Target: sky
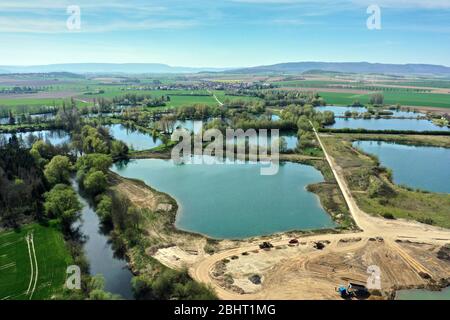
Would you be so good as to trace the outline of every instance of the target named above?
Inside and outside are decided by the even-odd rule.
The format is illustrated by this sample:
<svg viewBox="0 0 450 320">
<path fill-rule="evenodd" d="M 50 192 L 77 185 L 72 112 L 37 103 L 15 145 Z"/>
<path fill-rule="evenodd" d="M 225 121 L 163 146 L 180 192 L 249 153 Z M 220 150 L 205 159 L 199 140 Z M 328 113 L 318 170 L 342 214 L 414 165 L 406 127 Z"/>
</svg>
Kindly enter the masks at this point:
<svg viewBox="0 0 450 320">
<path fill-rule="evenodd" d="M 385 63 L 424 63 L 450 65 L 450 0 L 128 0 L 124 1 L 112 0 L 0 0 L 0 65 L 35 65 L 61 63 L 105 62 L 112 63 L 163 63 L 175 66 L 206 67 L 241 67 L 300 61 L 327 61 L 336 62 L 363 61 Z M 380 10 L 380 29 L 368 28 L 367 21 L 374 12 L 366 13 L 369 5 L 376 5 Z M 79 20 L 72 10 L 68 13 L 68 6 L 77 6 L 80 10 Z"/>
</svg>

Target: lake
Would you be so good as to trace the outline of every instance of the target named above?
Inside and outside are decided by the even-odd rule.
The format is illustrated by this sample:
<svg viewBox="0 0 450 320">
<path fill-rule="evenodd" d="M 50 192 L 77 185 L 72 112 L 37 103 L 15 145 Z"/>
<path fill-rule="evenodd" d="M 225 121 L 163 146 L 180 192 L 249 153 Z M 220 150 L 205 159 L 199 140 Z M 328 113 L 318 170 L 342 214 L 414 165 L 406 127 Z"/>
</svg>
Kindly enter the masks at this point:
<svg viewBox="0 0 450 320">
<path fill-rule="evenodd" d="M 153 148 L 161 145 L 162 141 L 158 138 L 153 138 L 149 133 L 145 133 L 138 130 L 134 130 L 127 128 L 121 124 L 105 125 L 105 127 L 109 128 L 110 134 L 117 140 L 121 140 L 129 147 L 137 151 L 145 150 Z"/>
<path fill-rule="evenodd" d="M 320 112 L 329 111 L 333 112 L 336 116 L 344 116 L 347 111 L 352 112 L 360 113 L 364 113 L 368 111 L 369 110 L 365 107 L 360 107 L 340 106 L 319 106 L 314 108 L 315 110 Z M 391 117 L 397 117 L 416 118 L 420 116 L 424 116 L 424 114 L 416 112 L 408 111 L 384 109 L 381 111 L 388 111 L 392 113 Z"/>
<path fill-rule="evenodd" d="M 416 131 L 445 131 L 449 132 L 450 128 L 446 127 L 440 127 L 435 125 L 430 121 L 423 119 L 356 119 L 336 118 L 335 124 L 326 127 L 328 128 L 339 129 L 349 128 L 354 129 L 381 130 L 401 130 L 405 131 L 409 130 Z"/>
<path fill-rule="evenodd" d="M 180 206 L 176 221 L 176 227 L 182 230 L 203 234 L 217 239 L 238 239 L 293 230 L 300 230 L 330 228 L 336 225 L 320 205 L 318 196 L 305 190 L 306 185 L 324 181 L 321 173 L 313 167 L 289 162 L 280 166 L 278 174 L 270 176 L 260 176 L 260 169 L 263 164 L 259 163 L 199 165 L 190 164 L 176 165 L 170 160 L 150 159 L 133 160 L 124 167 L 114 166 L 112 170 L 125 177 L 140 179 L 151 186 L 174 197 Z"/>
<path fill-rule="evenodd" d="M 450 193 L 450 170 L 448 170 L 450 162 L 450 148 L 445 148 L 433 147 L 413 146 L 377 141 L 355 141 L 352 146 L 359 148 L 365 152 L 376 155 L 379 159 L 382 165 L 393 170 L 393 181 L 398 184 L 403 184 L 413 188 L 418 188 L 434 192 Z"/>
</svg>

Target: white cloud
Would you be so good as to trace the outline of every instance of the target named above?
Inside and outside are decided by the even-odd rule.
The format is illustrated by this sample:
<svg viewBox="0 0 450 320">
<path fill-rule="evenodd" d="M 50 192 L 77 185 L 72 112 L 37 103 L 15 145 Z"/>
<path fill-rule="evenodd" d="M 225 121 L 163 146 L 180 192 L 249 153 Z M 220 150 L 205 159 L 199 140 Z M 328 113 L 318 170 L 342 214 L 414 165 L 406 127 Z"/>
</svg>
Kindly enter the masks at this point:
<svg viewBox="0 0 450 320">
<path fill-rule="evenodd" d="M 34 1 L 26 0 L 20 1 L 0 0 L 0 32 L 5 33 L 9 32 L 24 33 L 67 33 L 66 22 L 69 16 L 66 11 L 68 5 L 78 5 L 81 9 L 81 32 L 101 32 L 116 31 L 189 28 L 198 24 L 195 18 L 187 12 L 180 13 L 176 10 L 170 10 L 154 1 L 152 2 L 140 0 L 121 1 L 115 0 L 72 0 L 52 1 L 46 0 Z"/>
<path fill-rule="evenodd" d="M 367 6 L 371 4 L 376 4 L 385 8 L 406 8 L 415 9 L 413 8 L 422 9 L 450 9 L 450 0 L 352 0 L 355 4 Z"/>
<path fill-rule="evenodd" d="M 334 0 L 336 1 L 328 0 L 258 0 L 228 0 L 237 3 L 259 4 L 290 5 L 294 4 L 301 5 L 314 5 L 319 8 L 321 7 L 326 8 L 332 7 L 337 8 L 343 4 L 347 7 L 356 6 L 367 6 L 372 4 L 376 4 L 388 8 L 416 8 L 439 9 L 445 9 L 450 8 L 450 0 Z"/>
</svg>

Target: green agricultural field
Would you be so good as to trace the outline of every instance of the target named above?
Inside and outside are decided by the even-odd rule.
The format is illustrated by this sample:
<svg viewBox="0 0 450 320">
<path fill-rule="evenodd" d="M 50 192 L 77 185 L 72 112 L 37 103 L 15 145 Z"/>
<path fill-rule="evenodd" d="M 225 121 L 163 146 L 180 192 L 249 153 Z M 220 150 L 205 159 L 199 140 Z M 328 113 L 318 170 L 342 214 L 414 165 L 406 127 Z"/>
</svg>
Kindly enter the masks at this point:
<svg viewBox="0 0 450 320">
<path fill-rule="evenodd" d="M 404 86 L 424 87 L 443 88 L 449 88 L 450 90 L 450 81 L 448 80 L 419 80 L 415 81 L 410 81 L 390 82 L 380 82 L 380 84 L 392 85 L 392 84 Z"/>
<path fill-rule="evenodd" d="M 260 98 L 248 96 L 235 96 L 227 95 L 225 91 L 214 91 L 214 93 L 219 100 L 219 101 L 223 102 L 228 99 L 228 100 L 233 101 L 239 100 L 244 101 L 262 101 Z"/>
<path fill-rule="evenodd" d="M 450 95 L 444 94 L 418 93 L 394 92 L 384 92 L 385 104 L 391 104 L 393 105 L 398 104 L 406 106 L 426 106 L 433 107 L 450 108 Z M 357 100 L 363 103 L 368 103 L 370 99 L 371 94 L 338 93 L 329 92 L 319 92 L 321 96 L 325 99 L 328 104 L 347 105 L 351 104 Z"/>
<path fill-rule="evenodd" d="M 0 99 L 0 116 L 4 116 L 8 114 L 11 110 L 14 114 L 37 113 L 41 112 L 42 108 L 52 106 L 62 106 L 64 100 L 67 102 L 71 99 L 63 99 L 60 98 L 56 99 Z M 77 107 L 84 107 L 89 104 L 78 100 L 77 100 L 75 100 Z"/>
<path fill-rule="evenodd" d="M 337 81 L 329 80 L 287 80 L 283 81 L 279 81 L 271 82 L 271 84 L 277 87 L 312 87 L 310 88 L 317 87 L 315 88 L 322 87 L 332 85 L 349 85 L 349 82 L 335 80 Z"/>
<path fill-rule="evenodd" d="M 102 88 L 105 92 L 101 94 L 87 95 L 81 96 L 81 99 L 85 99 L 102 98 L 111 99 L 118 96 L 122 96 L 128 94 L 146 95 L 150 95 L 156 97 L 165 96 L 169 96 L 171 100 L 167 105 L 169 107 L 177 107 L 198 104 L 216 105 L 217 103 L 213 97 L 205 90 L 197 90 L 193 91 L 189 90 L 124 90 L 119 87 L 112 88 Z"/>
<path fill-rule="evenodd" d="M 36 224 L 32 224 L 23 227 L 18 231 L 5 231 L 0 233 L 0 300 L 5 299 L 30 299 L 31 292 L 34 286 L 34 281 L 37 274 L 37 282 L 31 299 L 48 299 L 62 290 L 66 277 L 66 272 L 67 266 L 71 264 L 72 258 L 67 250 L 61 233 L 54 227 L 46 227 Z M 31 265 L 26 236 L 33 232 L 33 239 L 37 263 L 37 273 L 35 269 L 33 279 L 31 286 L 30 286 L 31 272 Z M 31 287 L 29 294 L 25 294 L 29 286 Z"/>
</svg>

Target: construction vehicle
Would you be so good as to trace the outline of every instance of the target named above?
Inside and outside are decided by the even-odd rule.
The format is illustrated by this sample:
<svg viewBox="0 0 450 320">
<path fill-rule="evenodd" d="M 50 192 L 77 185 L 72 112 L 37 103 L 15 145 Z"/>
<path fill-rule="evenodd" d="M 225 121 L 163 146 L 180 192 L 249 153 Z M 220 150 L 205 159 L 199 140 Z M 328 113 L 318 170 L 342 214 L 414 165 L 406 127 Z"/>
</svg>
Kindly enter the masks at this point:
<svg viewBox="0 0 450 320">
<path fill-rule="evenodd" d="M 259 245 L 260 249 L 261 249 L 270 250 L 268 249 L 273 248 L 273 245 L 269 242 L 263 242 L 263 243 Z"/>
<path fill-rule="evenodd" d="M 353 282 L 349 282 L 347 286 L 339 286 L 336 291 L 340 294 L 342 298 L 351 298 L 353 297 L 358 298 L 367 297 L 369 294 L 367 287 L 363 284 Z"/>
</svg>

